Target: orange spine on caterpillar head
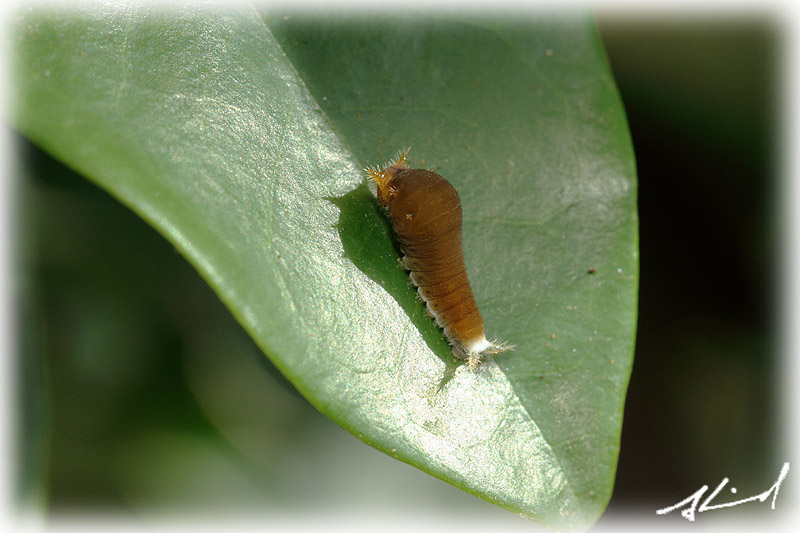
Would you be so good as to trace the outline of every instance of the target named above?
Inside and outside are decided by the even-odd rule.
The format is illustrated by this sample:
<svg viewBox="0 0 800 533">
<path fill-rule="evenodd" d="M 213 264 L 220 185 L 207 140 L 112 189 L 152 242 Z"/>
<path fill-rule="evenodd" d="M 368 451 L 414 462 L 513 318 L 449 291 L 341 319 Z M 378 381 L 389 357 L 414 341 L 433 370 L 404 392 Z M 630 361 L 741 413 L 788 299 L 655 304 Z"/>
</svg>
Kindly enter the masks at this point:
<svg viewBox="0 0 800 533">
<path fill-rule="evenodd" d="M 485 355 L 509 349 L 506 345 L 486 341 L 483 319 L 479 311 L 466 273 L 461 244 L 462 217 L 460 200 L 456 191 L 441 175 L 428 170 L 407 168 L 407 149 L 399 154 L 396 162 L 381 170 L 368 168 L 367 173 L 377 183 L 377 196 L 381 205 L 388 208 L 394 231 L 405 255 L 402 261 L 427 308 L 447 337 L 456 357 L 468 360 L 470 368 L 474 369 Z"/>
</svg>

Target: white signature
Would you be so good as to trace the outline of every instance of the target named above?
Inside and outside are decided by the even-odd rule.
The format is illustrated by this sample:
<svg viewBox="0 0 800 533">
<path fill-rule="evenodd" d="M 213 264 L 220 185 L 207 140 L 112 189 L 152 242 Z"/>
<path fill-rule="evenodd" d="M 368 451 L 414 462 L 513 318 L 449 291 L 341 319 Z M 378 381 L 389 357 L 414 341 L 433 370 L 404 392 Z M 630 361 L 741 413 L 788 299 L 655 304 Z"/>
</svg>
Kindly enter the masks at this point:
<svg viewBox="0 0 800 533">
<path fill-rule="evenodd" d="M 772 495 L 772 509 L 775 510 L 775 503 L 781 484 L 789 472 L 790 466 L 788 462 L 784 462 L 777 480 L 769 489 L 757 495 L 734 501 L 712 505 L 711 503 L 729 482 L 729 478 L 724 478 L 714 491 L 700 504 L 700 500 L 709 488 L 708 485 L 704 485 L 697 491 L 685 499 L 674 505 L 657 510 L 655 514 L 664 515 L 688 505 L 689 507 L 680 512 L 684 518 L 691 522 L 695 521 L 695 513 L 731 507 L 756 500 L 764 502 Z M 735 495 L 737 489 L 733 487 L 729 490 Z"/>
</svg>

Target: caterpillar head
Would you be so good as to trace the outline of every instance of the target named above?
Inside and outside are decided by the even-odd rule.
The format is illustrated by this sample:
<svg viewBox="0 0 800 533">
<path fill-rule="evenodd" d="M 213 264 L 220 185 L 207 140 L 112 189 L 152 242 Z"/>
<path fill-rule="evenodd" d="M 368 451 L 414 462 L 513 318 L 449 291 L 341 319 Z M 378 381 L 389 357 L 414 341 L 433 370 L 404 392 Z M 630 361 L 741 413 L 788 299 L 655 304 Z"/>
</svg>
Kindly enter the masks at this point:
<svg viewBox="0 0 800 533">
<path fill-rule="evenodd" d="M 387 163 L 384 169 L 372 168 L 366 169 L 368 175 L 377 185 L 377 197 L 381 206 L 386 207 L 393 200 L 397 193 L 397 189 L 392 187 L 391 182 L 396 175 L 403 170 L 408 169 L 407 158 L 410 148 L 405 148 L 396 157 L 396 161 L 391 164 Z"/>
</svg>

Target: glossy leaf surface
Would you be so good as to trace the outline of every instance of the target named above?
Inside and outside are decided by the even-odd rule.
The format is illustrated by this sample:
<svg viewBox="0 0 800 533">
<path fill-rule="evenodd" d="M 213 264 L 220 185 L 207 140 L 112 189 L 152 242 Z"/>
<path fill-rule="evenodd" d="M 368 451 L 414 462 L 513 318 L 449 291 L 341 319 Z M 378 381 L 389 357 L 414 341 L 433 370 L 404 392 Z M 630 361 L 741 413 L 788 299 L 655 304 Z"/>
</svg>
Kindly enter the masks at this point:
<svg viewBox="0 0 800 533">
<path fill-rule="evenodd" d="M 105 189 L 152 224 L 194 264 L 268 356 L 312 404 L 366 443 L 499 505 L 554 526 L 581 527 L 596 520 L 611 496 L 624 398 L 632 360 L 637 280 L 637 247 L 634 162 L 622 109 L 594 28 L 589 21 L 528 16 L 494 21 L 438 15 L 312 19 L 235 7 L 169 9 L 113 6 L 103 10 L 44 9 L 23 13 L 15 25 L 13 122 L 25 135 Z M 489 334 L 518 346 L 472 372 L 453 361 L 446 343 L 409 286 L 387 223 L 363 180 L 362 166 L 381 164 L 402 147 L 411 145 L 413 166 L 434 167 L 459 189 L 465 215 L 464 246 L 467 268 Z"/>
</svg>

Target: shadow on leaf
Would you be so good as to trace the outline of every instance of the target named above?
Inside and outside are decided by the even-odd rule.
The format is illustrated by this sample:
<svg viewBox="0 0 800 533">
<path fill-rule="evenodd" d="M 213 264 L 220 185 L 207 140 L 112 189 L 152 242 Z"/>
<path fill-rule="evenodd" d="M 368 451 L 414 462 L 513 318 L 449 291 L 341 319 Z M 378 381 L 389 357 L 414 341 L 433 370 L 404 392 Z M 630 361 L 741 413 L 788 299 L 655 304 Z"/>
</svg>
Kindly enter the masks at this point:
<svg viewBox="0 0 800 533">
<path fill-rule="evenodd" d="M 454 360 L 450 348 L 442 332 L 427 313 L 424 303 L 417 296 L 417 292 L 411 284 L 407 272 L 403 270 L 398 260 L 401 254 L 394 241 L 390 224 L 367 185 L 362 183 L 359 187 L 341 197 L 325 198 L 341 209 L 337 229 L 343 245 L 345 256 L 353 262 L 355 266 L 387 291 L 398 303 L 419 331 L 428 346 L 446 365 L 445 376 L 440 384 L 440 388 L 450 379 L 459 363 Z"/>
</svg>

